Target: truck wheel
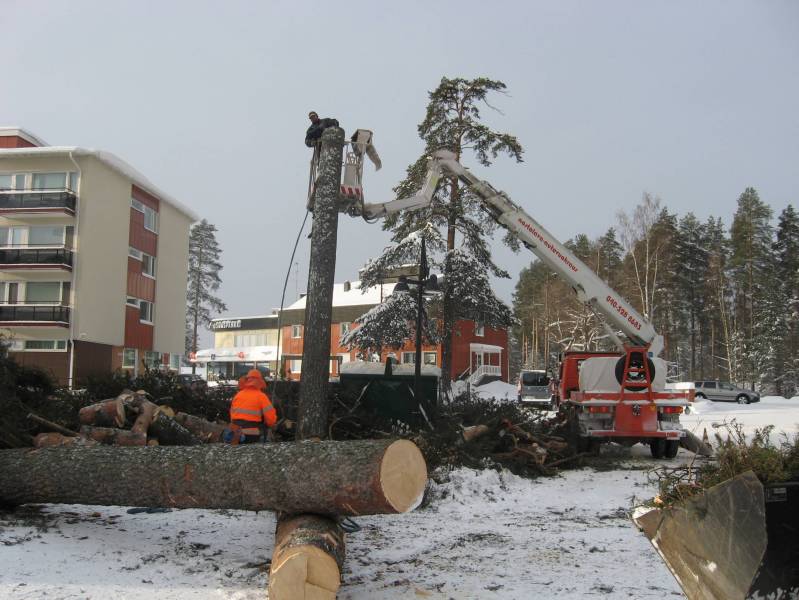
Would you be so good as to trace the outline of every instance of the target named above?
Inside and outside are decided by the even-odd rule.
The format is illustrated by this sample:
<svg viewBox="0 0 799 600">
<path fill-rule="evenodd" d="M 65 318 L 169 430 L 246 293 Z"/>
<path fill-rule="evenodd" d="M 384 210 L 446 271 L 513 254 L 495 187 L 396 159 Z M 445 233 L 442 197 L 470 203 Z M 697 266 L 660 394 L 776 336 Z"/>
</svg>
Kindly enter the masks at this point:
<svg viewBox="0 0 799 600">
<path fill-rule="evenodd" d="M 666 451 L 666 438 L 652 438 L 650 441 L 650 449 L 652 457 L 656 459 L 660 459 L 663 458 Z"/>
<path fill-rule="evenodd" d="M 678 452 L 679 448 L 679 440 L 674 440 L 670 439 L 666 440 L 665 449 L 665 454 L 664 452 L 665 457 L 670 459 L 675 458 Z"/>
<path fill-rule="evenodd" d="M 740 404 L 749 404 L 750 402 L 749 398 L 748 396 L 744 394 L 740 394 L 737 398 L 737 402 Z"/>
</svg>

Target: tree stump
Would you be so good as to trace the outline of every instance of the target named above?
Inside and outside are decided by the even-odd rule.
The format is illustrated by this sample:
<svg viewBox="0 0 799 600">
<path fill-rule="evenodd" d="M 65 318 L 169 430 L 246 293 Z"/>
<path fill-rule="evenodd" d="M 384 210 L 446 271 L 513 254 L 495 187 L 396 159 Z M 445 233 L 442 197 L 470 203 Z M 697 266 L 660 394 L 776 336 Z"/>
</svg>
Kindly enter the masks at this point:
<svg viewBox="0 0 799 600">
<path fill-rule="evenodd" d="M 174 420 L 189 431 L 203 443 L 221 442 L 223 434 L 227 427 L 226 425 L 218 423 L 213 423 L 199 417 L 180 412 L 175 414 Z"/>
<path fill-rule="evenodd" d="M 334 600 L 341 583 L 341 571 L 345 554 L 344 532 L 335 520 L 317 515 L 304 514 L 293 516 L 282 516 L 277 525 L 275 547 L 272 557 L 269 579 L 268 593 L 270 600 Z"/>
</svg>

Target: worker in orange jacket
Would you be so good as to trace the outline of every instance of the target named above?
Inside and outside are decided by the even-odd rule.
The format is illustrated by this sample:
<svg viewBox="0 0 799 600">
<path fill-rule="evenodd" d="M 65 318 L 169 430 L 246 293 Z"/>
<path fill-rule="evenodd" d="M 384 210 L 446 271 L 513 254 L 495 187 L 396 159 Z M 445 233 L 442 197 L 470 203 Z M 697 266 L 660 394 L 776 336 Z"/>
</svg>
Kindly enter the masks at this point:
<svg viewBox="0 0 799 600">
<path fill-rule="evenodd" d="M 273 427 L 277 421 L 277 413 L 265 391 L 266 385 L 262 375 L 257 369 L 248 371 L 240 391 L 233 398 L 230 410 L 230 420 L 235 429 L 240 428 L 243 443 L 259 442 L 266 427 Z"/>
</svg>

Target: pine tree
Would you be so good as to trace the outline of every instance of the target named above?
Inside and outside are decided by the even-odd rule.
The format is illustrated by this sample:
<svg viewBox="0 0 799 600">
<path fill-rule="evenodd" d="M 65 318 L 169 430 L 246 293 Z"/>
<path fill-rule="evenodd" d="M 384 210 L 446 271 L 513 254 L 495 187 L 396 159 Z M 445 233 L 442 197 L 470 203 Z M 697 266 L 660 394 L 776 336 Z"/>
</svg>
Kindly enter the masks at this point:
<svg viewBox="0 0 799 600">
<path fill-rule="evenodd" d="M 743 331 L 743 365 L 742 380 L 754 384 L 765 361 L 769 360 L 763 353 L 769 343 L 761 336 L 766 334 L 762 329 L 769 319 L 764 303 L 758 302 L 771 282 L 772 257 L 771 252 L 773 232 L 770 222 L 772 215 L 772 209 L 762 202 L 754 188 L 747 188 L 739 198 L 731 229 L 731 243 L 732 253 L 730 263 L 732 279 L 735 285 L 735 308 L 737 317 Z"/>
<path fill-rule="evenodd" d="M 216 227 L 204 219 L 192 227 L 189 243 L 189 255 L 186 320 L 186 354 L 196 353 L 197 345 L 198 329 L 200 325 L 208 326 L 213 312 L 217 314 L 227 309 L 225 304 L 214 293 L 222 283 L 219 273 L 223 268 L 220 260 L 221 250 L 216 239 Z"/>
<path fill-rule="evenodd" d="M 428 209 L 401 213 L 386 219 L 384 228 L 393 232 L 393 239 L 398 242 L 428 223 L 446 231 L 446 251 L 443 261 L 444 286 L 441 306 L 442 328 L 442 394 L 448 395 L 450 384 L 450 371 L 452 347 L 452 332 L 458 319 L 468 317 L 455 293 L 457 282 L 468 281 L 476 274 L 455 272 L 459 266 L 477 267 L 479 275 L 489 273 L 499 277 L 509 277 L 508 273 L 493 262 L 488 242 L 496 228 L 496 224 L 482 209 L 482 203 L 454 177 L 445 177 Z M 515 136 L 492 130 L 482 122 L 481 109 L 489 105 L 488 96 L 494 92 L 504 93 L 505 83 L 485 78 L 468 79 L 444 77 L 430 95 L 425 117 L 417 130 L 425 145 L 424 154 L 408 168 L 406 178 L 394 189 L 399 197 L 412 196 L 421 189 L 427 169 L 427 156 L 437 149 L 448 149 L 460 161 L 467 155 L 473 155 L 481 166 L 488 167 L 499 154 L 506 154 L 521 163 L 523 150 Z M 492 293 L 493 301 L 480 312 L 488 316 L 491 307 L 501 304 Z M 518 241 L 507 233 L 504 241 L 513 248 L 518 247 Z M 488 298 L 485 294 L 479 293 L 474 298 Z M 501 314 L 510 315 L 510 310 L 504 310 Z M 463 255 L 474 260 L 464 260 Z"/>
<path fill-rule="evenodd" d="M 778 301 L 782 305 L 783 329 L 779 333 L 780 340 L 774 369 L 776 374 L 776 393 L 791 397 L 796 394 L 799 383 L 799 217 L 792 205 L 788 205 L 780 214 L 774 247 L 774 253 L 777 261 L 776 274 L 780 297 Z"/>
</svg>

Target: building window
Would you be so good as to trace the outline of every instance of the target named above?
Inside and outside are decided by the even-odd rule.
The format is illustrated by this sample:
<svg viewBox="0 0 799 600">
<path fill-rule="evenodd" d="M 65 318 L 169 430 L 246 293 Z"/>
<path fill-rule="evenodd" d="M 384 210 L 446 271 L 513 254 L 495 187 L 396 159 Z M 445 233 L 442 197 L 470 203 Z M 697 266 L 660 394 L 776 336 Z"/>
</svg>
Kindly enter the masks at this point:
<svg viewBox="0 0 799 600">
<path fill-rule="evenodd" d="M 240 334 L 234 335 L 234 347 L 244 347 L 261 346 L 266 345 L 266 334 L 264 333 L 258 334 L 251 333 L 247 334 Z"/>
<path fill-rule="evenodd" d="M 142 252 L 142 273 L 147 276 L 154 278 L 156 273 L 156 259 L 152 256 Z"/>
<path fill-rule="evenodd" d="M 301 373 L 302 360 L 298 360 L 290 360 L 290 365 L 289 367 L 291 372 L 297 374 Z"/>
<path fill-rule="evenodd" d="M 474 335 L 477 337 L 484 337 L 485 333 L 485 329 L 483 324 L 481 323 L 475 323 L 474 326 Z"/>
<path fill-rule="evenodd" d="M 145 300 L 139 300 L 139 317 L 141 322 L 145 322 L 151 324 L 153 323 L 153 303 Z"/>
<path fill-rule="evenodd" d="M 158 218 L 157 220 L 158 213 L 153 209 L 135 198 L 131 198 L 131 207 L 144 214 L 144 227 L 152 232 L 157 233 L 158 229 Z"/>
<path fill-rule="evenodd" d="M 177 354 L 170 354 L 169 361 L 169 366 L 170 370 L 175 370 L 175 371 L 179 370 L 181 362 L 181 355 Z"/>
<path fill-rule="evenodd" d="M 340 325 L 340 335 L 343 336 L 347 334 L 351 329 L 351 322 L 341 322 Z"/>
<path fill-rule="evenodd" d="M 64 244 L 64 236 L 65 228 L 62 226 L 31 226 L 28 231 L 28 237 L 27 244 L 30 246 L 53 246 L 62 247 Z"/>
<path fill-rule="evenodd" d="M 297 339 L 302 337 L 302 326 L 300 325 L 292 325 L 291 328 L 291 336 L 293 339 Z"/>
<path fill-rule="evenodd" d="M 437 366 L 437 352 L 423 352 L 423 364 L 428 365 Z"/>
<path fill-rule="evenodd" d="M 128 296 L 125 303 L 131 306 L 138 307 L 139 305 L 139 300 L 136 298 Z"/>
<path fill-rule="evenodd" d="M 0 175 L 0 190 L 21 190 L 25 189 L 25 184 L 26 174 L 23 173 L 19 174 L 6 174 Z"/>
<path fill-rule="evenodd" d="M 25 340 L 23 347 L 25 351 L 66 351 L 66 340 Z"/>
<path fill-rule="evenodd" d="M 147 367 L 151 369 L 159 369 L 161 362 L 161 353 L 152 351 L 146 351 L 144 360 Z"/>
<path fill-rule="evenodd" d="M 131 247 L 129 247 L 128 256 L 137 260 L 142 260 L 143 256 L 143 252 L 135 248 Z"/>
<path fill-rule="evenodd" d="M 402 355 L 402 363 L 407 364 L 415 364 L 415 352 L 403 352 Z"/>
<path fill-rule="evenodd" d="M 69 190 L 74 192 L 78 192 L 79 177 L 77 172 L 69 172 Z"/>
<path fill-rule="evenodd" d="M 27 282 L 25 288 L 25 302 L 31 304 L 57 304 L 61 302 L 62 282 Z"/>
<path fill-rule="evenodd" d="M 125 348 L 123 351 L 122 368 L 127 369 L 135 369 L 137 361 L 137 350 L 134 348 Z"/>
<path fill-rule="evenodd" d="M 62 190 L 67 189 L 67 172 L 53 172 L 51 173 L 33 173 L 32 178 L 32 189 L 37 190 Z"/>
<path fill-rule="evenodd" d="M 25 235 L 27 228 L 25 227 L 0 227 L 0 246 L 20 246 L 24 245 L 26 236 Z"/>
</svg>

